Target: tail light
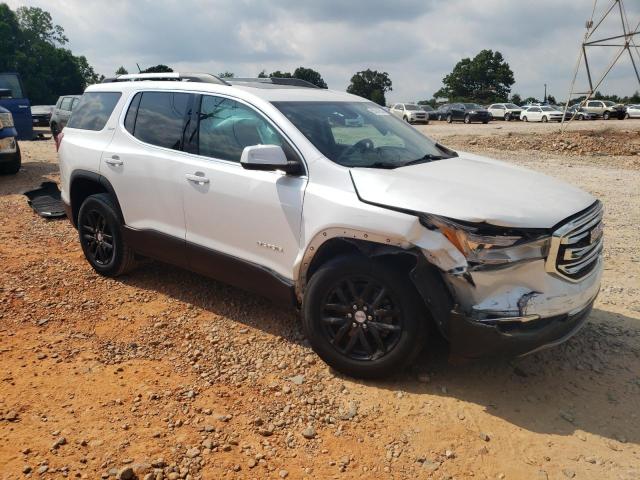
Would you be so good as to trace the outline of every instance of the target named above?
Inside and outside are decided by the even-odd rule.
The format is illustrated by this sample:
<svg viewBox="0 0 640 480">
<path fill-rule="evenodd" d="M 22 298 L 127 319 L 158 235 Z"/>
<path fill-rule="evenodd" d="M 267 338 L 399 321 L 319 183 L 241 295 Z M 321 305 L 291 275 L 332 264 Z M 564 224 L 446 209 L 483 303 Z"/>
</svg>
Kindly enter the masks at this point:
<svg viewBox="0 0 640 480">
<path fill-rule="evenodd" d="M 58 152 L 62 141 L 64 136 L 64 132 L 62 131 L 56 136 L 54 136 L 54 138 L 56 145 L 56 152 Z"/>
</svg>

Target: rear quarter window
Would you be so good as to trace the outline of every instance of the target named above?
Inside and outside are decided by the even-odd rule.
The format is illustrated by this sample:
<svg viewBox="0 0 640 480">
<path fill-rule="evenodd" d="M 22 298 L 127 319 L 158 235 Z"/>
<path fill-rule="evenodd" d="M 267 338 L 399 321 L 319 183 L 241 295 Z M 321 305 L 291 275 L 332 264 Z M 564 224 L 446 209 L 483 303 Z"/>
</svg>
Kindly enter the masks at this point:
<svg viewBox="0 0 640 480">
<path fill-rule="evenodd" d="M 112 113 L 117 103 L 121 96 L 121 92 L 88 92 L 83 95 L 75 108 L 67 125 L 70 128 L 98 131 L 103 129 Z"/>
</svg>

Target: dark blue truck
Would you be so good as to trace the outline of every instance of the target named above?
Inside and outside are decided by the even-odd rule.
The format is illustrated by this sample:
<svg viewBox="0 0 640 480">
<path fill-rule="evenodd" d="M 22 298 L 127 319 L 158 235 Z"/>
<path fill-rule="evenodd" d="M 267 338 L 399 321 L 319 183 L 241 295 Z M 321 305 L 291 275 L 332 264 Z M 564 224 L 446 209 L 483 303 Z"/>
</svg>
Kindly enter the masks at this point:
<svg viewBox="0 0 640 480">
<path fill-rule="evenodd" d="M 29 99 L 27 97 L 22 82 L 18 73 L 12 72 L 4 72 L 0 74 L 0 107 L 3 107 L 11 112 L 18 135 L 18 140 L 32 140 L 33 136 L 33 123 Z"/>
</svg>

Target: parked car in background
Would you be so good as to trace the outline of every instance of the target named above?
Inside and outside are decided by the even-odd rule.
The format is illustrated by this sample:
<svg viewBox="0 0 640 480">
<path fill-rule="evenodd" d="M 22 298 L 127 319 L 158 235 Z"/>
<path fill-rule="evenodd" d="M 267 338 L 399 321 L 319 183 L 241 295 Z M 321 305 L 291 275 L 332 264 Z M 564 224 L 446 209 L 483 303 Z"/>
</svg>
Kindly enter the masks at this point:
<svg viewBox="0 0 640 480">
<path fill-rule="evenodd" d="M 428 124 L 429 120 L 429 117 L 426 111 L 422 109 L 422 106 L 408 103 L 398 103 L 391 106 L 390 112 L 395 116 L 409 123 L 423 123 Z"/>
<path fill-rule="evenodd" d="M 448 114 L 451 107 L 451 104 L 443 104 L 438 107 L 435 112 L 436 118 L 437 120 L 441 121 L 445 120 Z"/>
<path fill-rule="evenodd" d="M 37 105 L 31 107 L 32 121 L 34 127 L 49 127 L 51 118 L 55 105 Z"/>
<path fill-rule="evenodd" d="M 607 120 L 611 118 L 625 119 L 625 109 L 624 105 L 615 103 L 611 101 L 593 100 L 588 100 L 583 108 L 588 112 L 595 115 L 600 118 Z"/>
<path fill-rule="evenodd" d="M 570 119 L 579 120 L 594 120 L 597 118 L 596 115 L 590 113 L 583 108 L 578 105 L 580 104 L 576 104 L 569 107 L 566 112 L 565 116 L 565 120 L 572 120 Z"/>
<path fill-rule="evenodd" d="M 513 119 L 519 119 L 521 114 L 522 108 L 512 103 L 497 103 L 489 106 L 488 110 L 491 114 L 493 118 L 502 119 L 506 121 L 509 121 Z"/>
<path fill-rule="evenodd" d="M 456 121 L 463 121 L 464 123 L 481 122 L 485 124 L 489 122 L 492 118 L 488 110 L 477 104 L 473 103 L 453 103 L 447 111 L 445 119 L 449 123 Z"/>
<path fill-rule="evenodd" d="M 137 254 L 170 262 L 300 308 L 304 333 L 313 349 L 333 368 L 349 376 L 371 378 L 397 374 L 415 358 L 435 331 L 449 340 L 453 356 L 520 355 L 562 343 L 578 332 L 586 321 L 599 290 L 603 266 L 603 204 L 587 192 L 551 177 L 505 162 L 446 148 L 362 97 L 313 87 L 278 85 L 263 89 L 264 79 L 238 84 L 209 75 L 186 75 L 186 82 L 177 71 L 160 77 L 149 74 L 120 76 L 115 82 L 89 86 L 66 127 L 59 148 L 61 194 L 68 217 L 79 230 L 77 237 L 87 261 L 101 276 L 116 277 L 135 268 Z M 349 118 L 361 115 L 364 125 L 348 129 L 332 126 L 330 119 L 336 111 Z"/>
<path fill-rule="evenodd" d="M 19 171 L 21 164 L 21 155 L 17 139 L 18 133 L 15 127 L 12 113 L 6 108 L 0 107 L 0 173 L 5 174 L 14 174 Z"/>
<path fill-rule="evenodd" d="M 564 116 L 564 112 L 552 107 L 546 106 L 531 106 L 521 113 L 521 119 L 526 122 L 531 121 L 538 121 L 542 122 L 555 121 L 562 121 Z"/>
<path fill-rule="evenodd" d="M 50 124 L 51 131 L 54 136 L 57 136 L 67 124 L 73 110 L 78 103 L 81 96 L 79 95 L 67 95 L 59 97 L 51 117 Z"/>
<path fill-rule="evenodd" d="M 357 127 L 363 125 L 363 120 L 362 116 L 358 115 L 347 116 L 340 112 L 335 112 L 328 118 L 333 125 L 349 127 Z"/>
<path fill-rule="evenodd" d="M 4 107 L 11 112 L 19 140 L 31 140 L 33 137 L 33 124 L 30 106 L 30 102 L 23 87 L 21 79 L 19 74 L 15 72 L 5 72 L 0 74 L 0 107 Z"/>
<path fill-rule="evenodd" d="M 427 114 L 429 120 L 435 120 L 437 119 L 437 115 L 436 111 L 432 106 L 428 105 L 420 105 L 420 106 Z"/>
<path fill-rule="evenodd" d="M 626 107 L 625 118 L 640 118 L 640 105 L 635 105 L 631 104 L 633 105 L 629 105 Z"/>
</svg>

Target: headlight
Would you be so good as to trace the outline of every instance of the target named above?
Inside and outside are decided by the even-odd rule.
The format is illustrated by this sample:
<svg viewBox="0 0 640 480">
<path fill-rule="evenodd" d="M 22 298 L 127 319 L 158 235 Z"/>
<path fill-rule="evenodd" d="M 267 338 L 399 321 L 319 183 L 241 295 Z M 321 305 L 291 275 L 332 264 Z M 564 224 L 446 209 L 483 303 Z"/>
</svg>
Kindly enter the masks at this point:
<svg viewBox="0 0 640 480">
<path fill-rule="evenodd" d="M 460 224 L 446 218 L 430 215 L 425 215 L 421 217 L 422 223 L 429 228 L 436 228 L 444 234 L 447 238 L 466 258 L 469 263 L 476 264 L 498 265 L 533 259 L 545 258 L 548 252 L 550 239 L 545 235 L 515 234 L 506 230 L 504 235 L 499 232 L 488 234 L 483 232 L 477 227 Z"/>
<path fill-rule="evenodd" d="M 11 113 L 0 113 L 0 128 L 10 128 L 14 126 L 13 118 Z"/>
</svg>

